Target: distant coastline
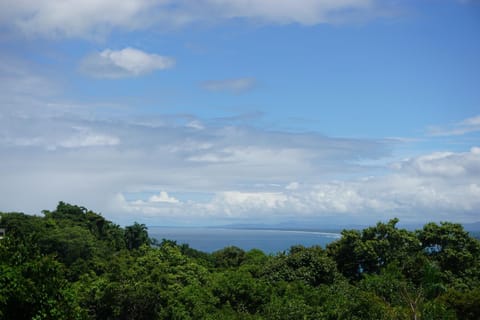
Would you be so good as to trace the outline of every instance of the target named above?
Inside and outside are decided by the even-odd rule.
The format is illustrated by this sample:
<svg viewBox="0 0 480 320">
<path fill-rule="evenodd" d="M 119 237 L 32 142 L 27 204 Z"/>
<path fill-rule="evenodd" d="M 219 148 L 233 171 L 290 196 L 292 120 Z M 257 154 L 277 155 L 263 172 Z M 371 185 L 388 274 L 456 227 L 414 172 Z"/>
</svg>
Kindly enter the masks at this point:
<svg viewBox="0 0 480 320">
<path fill-rule="evenodd" d="M 197 227 L 157 227 L 149 227 L 149 234 L 154 238 L 158 240 L 166 239 L 175 241 L 180 244 L 186 244 L 195 249 L 205 252 L 213 252 L 229 246 L 235 246 L 247 251 L 251 249 L 259 249 L 267 253 L 274 253 L 286 251 L 291 247 L 295 245 L 302 245 L 307 247 L 318 245 L 324 247 L 329 243 L 341 238 L 341 234 L 336 232 L 327 232 L 324 230 L 275 228 L 245 227 L 235 227 L 235 228 L 223 226 Z"/>
<path fill-rule="evenodd" d="M 165 229 L 169 229 L 210 230 L 232 230 L 278 232 L 284 232 L 300 234 L 314 234 L 329 238 L 336 239 L 341 238 L 341 231 L 347 229 L 361 230 L 365 227 L 357 226 L 359 227 L 351 226 L 332 228 L 315 228 L 293 227 L 292 228 L 271 226 L 265 225 L 266 226 L 250 225 L 220 225 L 216 226 L 148 226 L 152 229 L 158 228 Z M 467 232 L 473 237 L 480 240 L 480 223 L 474 223 L 462 224 Z M 404 227 L 404 229 L 411 230 L 421 229 L 421 226 L 417 227 L 416 225 L 409 225 Z"/>
<path fill-rule="evenodd" d="M 283 232 L 298 233 L 313 234 L 317 234 L 325 236 L 330 236 L 333 238 L 341 238 L 341 233 L 337 230 L 328 230 L 314 229 L 292 228 L 283 228 L 261 227 L 227 227 L 224 226 L 220 227 L 206 227 L 209 229 L 224 229 L 241 230 L 262 231 Z"/>
</svg>

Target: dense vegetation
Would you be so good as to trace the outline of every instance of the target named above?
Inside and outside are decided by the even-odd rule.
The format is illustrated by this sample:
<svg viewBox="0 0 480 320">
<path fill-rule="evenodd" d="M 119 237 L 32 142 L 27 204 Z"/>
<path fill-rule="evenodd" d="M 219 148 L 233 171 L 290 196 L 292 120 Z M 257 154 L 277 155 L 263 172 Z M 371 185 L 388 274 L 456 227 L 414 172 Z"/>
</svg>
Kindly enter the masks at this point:
<svg viewBox="0 0 480 320">
<path fill-rule="evenodd" d="M 0 319 L 364 319 L 480 319 L 480 242 L 464 231 L 461 225 L 452 223 L 428 224 L 414 232 L 396 228 L 397 219 L 362 230 L 343 230 L 341 239 L 330 244 L 327 248 L 294 246 L 287 252 L 268 256 L 259 250 L 244 251 L 232 246 L 209 254 L 166 240 L 159 243 L 149 239 L 146 226 L 139 223 L 123 228 L 84 208 L 60 202 L 55 211 L 43 211 L 44 217 L 26 215 L 21 213 L 1 213 L 0 227 L 7 229 L 6 237 L 0 240 Z"/>
</svg>

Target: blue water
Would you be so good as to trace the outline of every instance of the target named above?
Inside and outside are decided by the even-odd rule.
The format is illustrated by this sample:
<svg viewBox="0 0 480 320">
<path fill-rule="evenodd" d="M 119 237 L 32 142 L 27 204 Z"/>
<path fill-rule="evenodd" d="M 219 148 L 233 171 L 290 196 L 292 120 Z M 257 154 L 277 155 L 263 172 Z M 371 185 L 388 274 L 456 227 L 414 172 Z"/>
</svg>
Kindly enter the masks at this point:
<svg viewBox="0 0 480 320">
<path fill-rule="evenodd" d="M 223 228 L 184 228 L 162 227 L 149 227 L 148 231 L 150 236 L 160 241 L 163 239 L 173 240 L 180 244 L 186 243 L 191 247 L 198 250 L 206 252 L 212 252 L 223 248 L 227 246 L 236 246 L 245 250 L 249 250 L 255 248 L 259 249 L 268 254 L 272 253 L 276 253 L 288 250 L 293 245 L 300 244 L 306 246 L 319 245 L 324 247 L 329 243 L 339 238 L 340 234 L 310 231 L 274 230 L 229 229 Z"/>
</svg>

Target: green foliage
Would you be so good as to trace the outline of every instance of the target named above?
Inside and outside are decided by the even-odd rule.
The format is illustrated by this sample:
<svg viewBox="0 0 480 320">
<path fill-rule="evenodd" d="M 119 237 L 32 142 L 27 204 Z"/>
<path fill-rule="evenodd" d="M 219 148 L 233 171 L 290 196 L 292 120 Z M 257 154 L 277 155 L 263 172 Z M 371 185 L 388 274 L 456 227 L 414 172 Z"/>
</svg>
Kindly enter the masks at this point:
<svg viewBox="0 0 480 320">
<path fill-rule="evenodd" d="M 345 281 L 340 280 L 329 286 L 323 286 L 317 302 L 320 305 L 321 319 L 394 319 L 399 318 L 386 307 L 384 302 L 377 296 L 368 292 L 361 290 Z"/>
<path fill-rule="evenodd" d="M 195 261 L 203 266 L 207 267 L 211 267 L 215 264 L 214 258 L 213 256 L 209 254 L 192 248 L 187 244 L 180 244 L 179 248 L 182 254 L 186 256 L 195 260 Z"/>
<path fill-rule="evenodd" d="M 1 227 L 7 229 L 7 236 L 0 240 L 0 319 L 300 319 L 480 319 L 480 244 L 456 223 L 426 224 L 423 229 L 415 232 L 396 228 L 397 219 L 362 230 L 343 230 L 341 239 L 330 244 L 327 248 L 292 246 L 288 252 L 270 256 L 257 249 L 246 251 L 236 247 L 228 247 L 210 254 L 165 239 L 161 242 L 150 240 L 146 225 L 136 223 L 123 229 L 98 214 L 83 207 L 60 202 L 55 211 L 44 211 L 43 217 L 14 213 L 1 213 Z"/>
<path fill-rule="evenodd" d="M 262 281 L 255 280 L 248 272 L 234 271 L 225 271 L 216 275 L 213 285 L 213 293 L 219 302 L 219 306 L 227 305 L 239 312 L 249 313 L 254 314 L 260 311 L 262 305 L 266 302 L 269 295 L 267 289 L 267 285 Z"/>
<path fill-rule="evenodd" d="M 42 254 L 34 247 L 27 246 L 13 238 L 8 238 L 0 240 L 0 315 L 1 319 L 76 319 L 70 313 L 76 309 L 75 303 L 68 294 L 68 282 L 63 276 L 65 267 L 52 256 Z"/>
<path fill-rule="evenodd" d="M 451 272 L 453 275 L 457 276 L 468 271 L 469 268 L 478 266 L 480 259 L 480 242 L 476 239 L 470 236 L 468 232 L 464 231 L 462 225 L 445 222 L 443 222 L 439 225 L 432 223 L 425 225 L 423 229 L 417 232 L 418 237 L 426 254 L 433 260 L 437 262 L 443 271 Z"/>
<path fill-rule="evenodd" d="M 459 319 L 472 320 L 480 318 L 480 288 L 479 287 L 469 290 L 463 291 L 454 289 L 448 290 L 446 294 L 439 299 L 444 302 L 447 306 L 454 310 L 458 318 Z"/>
<path fill-rule="evenodd" d="M 144 224 L 140 224 L 136 222 L 131 226 L 127 226 L 124 233 L 126 246 L 129 250 L 136 249 L 145 244 L 149 244 L 150 240 L 148 236 L 147 228 Z"/>
<path fill-rule="evenodd" d="M 321 247 L 317 246 L 308 248 L 298 245 L 290 248 L 289 254 L 280 254 L 269 262 L 264 269 L 265 276 L 272 281 L 284 280 L 282 281 L 303 281 L 312 286 L 317 286 L 321 284 L 332 284 L 337 274 L 335 262 L 331 259 Z"/>
<path fill-rule="evenodd" d="M 420 249 L 420 243 L 415 234 L 404 229 L 398 229 L 396 226 L 398 219 L 392 219 L 387 224 L 379 223 L 374 227 L 367 228 L 362 231 L 352 230 L 346 230 L 342 231 L 342 238 L 328 245 L 327 250 L 329 254 L 337 263 L 340 272 L 348 278 L 352 280 L 357 280 L 361 278 L 363 274 L 373 273 L 377 273 L 384 267 L 390 263 L 397 261 L 402 262 L 406 261 Z"/>
<path fill-rule="evenodd" d="M 319 319 L 315 317 L 315 316 L 311 306 L 309 306 L 301 296 L 290 298 L 274 296 L 267 306 L 265 306 L 265 316 L 267 319 L 278 320 L 290 320 Z"/>
<path fill-rule="evenodd" d="M 233 246 L 230 246 L 223 249 L 217 251 L 212 254 L 214 261 L 215 267 L 220 268 L 236 268 L 240 266 L 245 259 L 246 255 L 245 251 L 237 247 Z"/>
</svg>

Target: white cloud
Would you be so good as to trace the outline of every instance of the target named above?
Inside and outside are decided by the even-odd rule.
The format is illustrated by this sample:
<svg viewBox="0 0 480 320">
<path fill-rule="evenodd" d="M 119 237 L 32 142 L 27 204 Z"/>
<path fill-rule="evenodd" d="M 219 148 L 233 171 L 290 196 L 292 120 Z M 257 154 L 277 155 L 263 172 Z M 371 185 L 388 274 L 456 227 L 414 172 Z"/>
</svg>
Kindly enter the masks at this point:
<svg viewBox="0 0 480 320">
<path fill-rule="evenodd" d="M 250 90 L 255 87 L 256 82 L 254 78 L 234 78 L 232 79 L 216 80 L 206 81 L 202 83 L 202 87 L 206 90 L 216 92 L 229 92 L 239 94 Z"/>
<path fill-rule="evenodd" d="M 478 115 L 473 117 L 465 119 L 462 121 L 444 127 L 440 126 L 431 126 L 429 129 L 429 134 L 433 136 L 457 136 L 480 131 L 480 115 Z"/>
<path fill-rule="evenodd" d="M 128 47 L 117 51 L 107 49 L 101 52 L 92 54 L 83 59 L 80 68 L 83 72 L 94 77 L 105 78 L 118 78 L 134 76 L 138 76 L 150 73 L 157 70 L 162 70 L 172 68 L 175 64 L 175 60 L 172 58 L 144 52 L 140 50 Z"/>
<path fill-rule="evenodd" d="M 175 204 L 179 203 L 179 200 L 173 197 L 169 196 L 167 192 L 163 191 L 161 191 L 158 195 L 154 195 L 149 198 L 149 202 L 158 203 L 168 203 Z"/>
<path fill-rule="evenodd" d="M 0 22 L 8 27 L 20 30 L 31 35 L 66 37 L 92 37 L 101 36 L 113 29 L 134 30 L 161 25 L 169 27 L 189 24 L 201 21 L 218 21 L 229 19 L 239 18 L 277 24 L 296 23 L 306 25 L 312 25 L 322 23 L 332 23 L 364 17 L 368 18 L 384 14 L 391 1 L 367 0 L 266 0 L 259 1 L 243 0 L 200 0 L 196 1 L 182 0 L 177 1 L 169 0 L 125 0 L 121 1 L 107 0 L 71 0 L 67 1 L 47 0 L 21 0 L 12 2 L 4 1 L 0 2 Z"/>
</svg>

